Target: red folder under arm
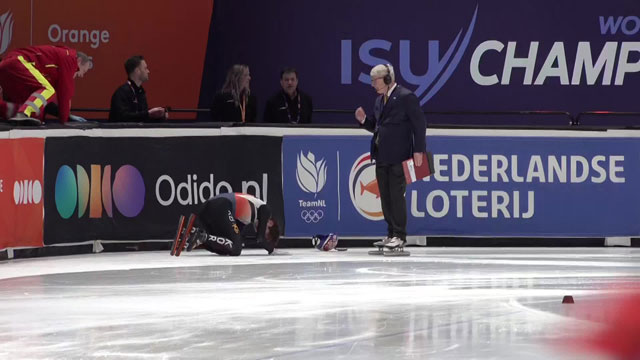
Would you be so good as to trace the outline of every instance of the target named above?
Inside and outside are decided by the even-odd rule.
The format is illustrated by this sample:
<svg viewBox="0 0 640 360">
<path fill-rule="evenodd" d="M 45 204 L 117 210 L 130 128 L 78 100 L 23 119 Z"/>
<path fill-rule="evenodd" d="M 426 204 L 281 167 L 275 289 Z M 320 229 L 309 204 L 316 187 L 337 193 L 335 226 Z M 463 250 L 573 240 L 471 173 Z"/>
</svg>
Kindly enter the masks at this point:
<svg viewBox="0 0 640 360">
<path fill-rule="evenodd" d="M 403 167 L 406 183 L 409 184 L 427 177 L 434 173 L 433 156 L 431 152 L 427 151 L 426 153 L 423 153 L 423 158 L 421 166 L 417 167 L 415 166 L 413 158 L 403 161 Z"/>
</svg>

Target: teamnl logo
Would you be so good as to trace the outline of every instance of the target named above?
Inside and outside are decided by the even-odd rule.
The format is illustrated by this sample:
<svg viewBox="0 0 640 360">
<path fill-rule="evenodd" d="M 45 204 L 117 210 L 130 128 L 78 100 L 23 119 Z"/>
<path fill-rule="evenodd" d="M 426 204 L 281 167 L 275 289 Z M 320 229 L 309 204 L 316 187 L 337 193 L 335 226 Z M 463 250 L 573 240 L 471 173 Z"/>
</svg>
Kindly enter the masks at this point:
<svg viewBox="0 0 640 360">
<path fill-rule="evenodd" d="M 359 59 L 364 65 L 374 66 L 378 64 L 392 63 L 386 58 L 376 57 L 372 53 L 389 53 L 397 47 L 399 54 L 399 61 L 395 73 L 397 79 L 401 79 L 406 83 L 416 86 L 414 92 L 420 100 L 420 104 L 423 105 L 436 95 L 441 88 L 445 85 L 458 66 L 468 47 L 475 26 L 478 10 L 477 5 L 467 29 L 461 28 L 452 42 L 442 57 L 440 57 L 440 40 L 428 40 L 428 66 L 425 74 L 413 74 L 412 67 L 422 68 L 426 59 L 419 59 L 419 65 L 411 64 L 411 40 L 400 40 L 397 45 L 385 39 L 371 39 L 360 44 L 358 51 Z M 352 84 L 353 79 L 352 72 L 352 65 L 353 41 L 345 38 L 341 43 L 341 84 Z M 370 85 L 371 81 L 369 74 L 360 73 L 357 78 L 359 82 Z"/>
<path fill-rule="evenodd" d="M 0 54 L 3 54 L 8 48 L 11 42 L 13 33 L 13 27 L 14 23 L 13 16 L 12 12 L 10 10 L 0 16 Z"/>
<path fill-rule="evenodd" d="M 89 208 L 89 218 L 101 218 L 103 209 L 111 219 L 114 213 L 113 206 L 125 217 L 132 218 L 138 215 L 143 210 L 145 199 L 145 184 L 141 174 L 133 165 L 123 165 L 116 172 L 112 183 L 112 169 L 111 165 L 104 166 L 93 164 L 90 167 L 90 177 L 84 167 L 77 165 L 74 172 L 73 168 L 67 165 L 61 166 L 57 174 L 55 186 L 55 200 L 57 211 L 62 218 L 69 219 L 77 211 L 77 217 L 82 218 Z"/>
<path fill-rule="evenodd" d="M 375 163 L 372 162 L 370 153 L 365 153 L 356 159 L 351 169 L 349 177 L 349 190 L 351 201 L 358 212 L 367 219 L 376 221 L 383 219 L 383 215 L 380 198 L 380 193 L 375 172 Z"/>
<path fill-rule="evenodd" d="M 317 161 L 314 153 L 308 151 L 306 156 L 302 150 L 297 156 L 296 177 L 298 185 L 302 191 L 309 194 L 313 194 L 313 200 L 298 199 L 300 210 L 301 208 L 300 217 L 307 223 L 317 223 L 324 218 L 326 207 L 326 203 L 324 199 L 319 199 L 318 195 L 326 185 L 327 177 L 327 167 L 326 160 L 323 158 Z"/>
</svg>

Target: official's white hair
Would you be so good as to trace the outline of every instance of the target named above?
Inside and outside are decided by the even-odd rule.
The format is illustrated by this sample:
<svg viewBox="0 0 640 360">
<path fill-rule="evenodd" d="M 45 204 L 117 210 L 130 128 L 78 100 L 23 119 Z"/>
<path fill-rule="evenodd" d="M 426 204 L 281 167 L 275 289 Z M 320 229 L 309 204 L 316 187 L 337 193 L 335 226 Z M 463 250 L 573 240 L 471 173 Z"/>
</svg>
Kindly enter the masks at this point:
<svg viewBox="0 0 640 360">
<path fill-rule="evenodd" d="M 395 75 L 393 67 L 389 64 L 380 64 L 375 66 L 371 69 L 370 74 L 371 78 L 381 78 L 387 75 L 388 73 L 391 77 L 392 83 L 395 82 Z"/>
</svg>

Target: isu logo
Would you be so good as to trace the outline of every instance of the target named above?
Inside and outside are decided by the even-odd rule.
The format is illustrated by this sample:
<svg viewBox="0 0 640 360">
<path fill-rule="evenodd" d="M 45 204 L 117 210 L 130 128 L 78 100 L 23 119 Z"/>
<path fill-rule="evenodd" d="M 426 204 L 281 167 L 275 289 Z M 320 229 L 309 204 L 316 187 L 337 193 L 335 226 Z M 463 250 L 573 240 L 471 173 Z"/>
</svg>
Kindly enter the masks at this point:
<svg viewBox="0 0 640 360">
<path fill-rule="evenodd" d="M 0 16 L 0 54 L 3 54 L 8 48 L 11 42 L 14 22 L 13 19 L 13 15 L 10 10 Z"/>
<path fill-rule="evenodd" d="M 380 199 L 380 194 L 375 174 L 375 164 L 371 162 L 371 157 L 369 153 L 365 153 L 358 158 L 354 163 L 351 169 L 349 177 L 349 189 L 350 197 L 354 206 L 359 213 L 366 218 L 372 220 L 382 220 L 383 216 Z"/>
<path fill-rule="evenodd" d="M 478 11 L 478 4 L 469 23 L 466 28 L 462 27 L 456 32 L 450 34 L 454 39 L 445 51 L 445 44 L 441 45 L 440 40 L 429 40 L 425 43 L 413 45 L 410 40 L 399 40 L 399 43 L 394 43 L 392 39 L 383 39 L 379 38 L 369 39 L 359 44 L 360 39 L 341 39 L 341 45 L 340 61 L 341 67 L 341 84 L 352 84 L 355 77 L 359 83 L 370 85 L 370 75 L 362 73 L 355 75 L 353 71 L 354 65 L 352 61 L 352 54 L 359 54 L 359 62 L 356 66 L 368 65 L 372 66 L 381 63 L 389 63 L 394 56 L 399 59 L 398 71 L 395 72 L 396 79 L 401 79 L 406 83 L 417 86 L 413 93 L 420 99 L 420 105 L 423 105 L 436 95 L 447 82 L 459 65 L 469 45 L 477 19 Z M 412 56 L 411 47 L 424 47 L 428 52 L 427 56 L 419 59 Z M 412 71 L 414 67 L 414 61 L 418 63 L 418 68 L 427 68 L 426 73 L 417 74 Z M 391 54 L 392 49 L 399 52 Z"/>
<path fill-rule="evenodd" d="M 14 201 L 16 205 L 39 204 L 42 198 L 42 186 L 39 180 L 23 180 L 21 181 L 16 181 L 14 184 Z"/>
<path fill-rule="evenodd" d="M 113 218 L 113 204 L 123 216 L 131 218 L 136 216 L 143 210 L 145 197 L 145 187 L 142 175 L 136 168 L 130 165 L 124 165 L 116 171 L 113 184 L 111 178 L 111 165 L 104 166 L 104 170 L 100 165 L 92 164 L 90 168 L 91 180 L 85 169 L 81 165 L 76 166 L 76 175 L 70 166 L 64 165 L 58 170 L 55 186 L 55 199 L 56 207 L 60 216 L 65 219 L 69 219 L 77 209 L 78 218 L 83 217 L 89 204 L 89 218 L 101 218 L 103 206 L 109 218 Z"/>
</svg>

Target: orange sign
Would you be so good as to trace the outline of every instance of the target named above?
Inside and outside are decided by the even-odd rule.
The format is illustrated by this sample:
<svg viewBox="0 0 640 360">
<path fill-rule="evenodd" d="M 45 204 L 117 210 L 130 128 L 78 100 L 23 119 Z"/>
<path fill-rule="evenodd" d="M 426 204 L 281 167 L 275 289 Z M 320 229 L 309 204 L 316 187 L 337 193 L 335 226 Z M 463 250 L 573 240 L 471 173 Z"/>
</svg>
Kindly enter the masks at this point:
<svg viewBox="0 0 640 360">
<path fill-rule="evenodd" d="M 43 247 L 44 196 L 43 192 L 44 186 L 43 176 L 44 170 L 44 138 L 26 138 L 24 139 L 4 139 L 0 140 L 0 204 L 0 249 L 11 247 Z"/>
<path fill-rule="evenodd" d="M 123 0 L 114 0 L 106 2 L 97 2 L 74 0 L 65 1 L 21 0 L 4 0 L 0 5 L 0 57 L 9 50 L 25 46 L 46 44 L 63 45 L 85 52 L 94 58 L 94 69 L 88 72 L 83 79 L 76 79 L 76 92 L 72 102 L 73 108 L 109 108 L 111 97 L 116 88 L 127 81 L 123 62 L 132 55 L 144 55 L 150 70 L 150 80 L 144 84 L 150 107 L 169 106 L 176 108 L 197 108 L 213 5 L 213 0 L 168 0 L 160 2 L 134 2 Z"/>
</svg>

